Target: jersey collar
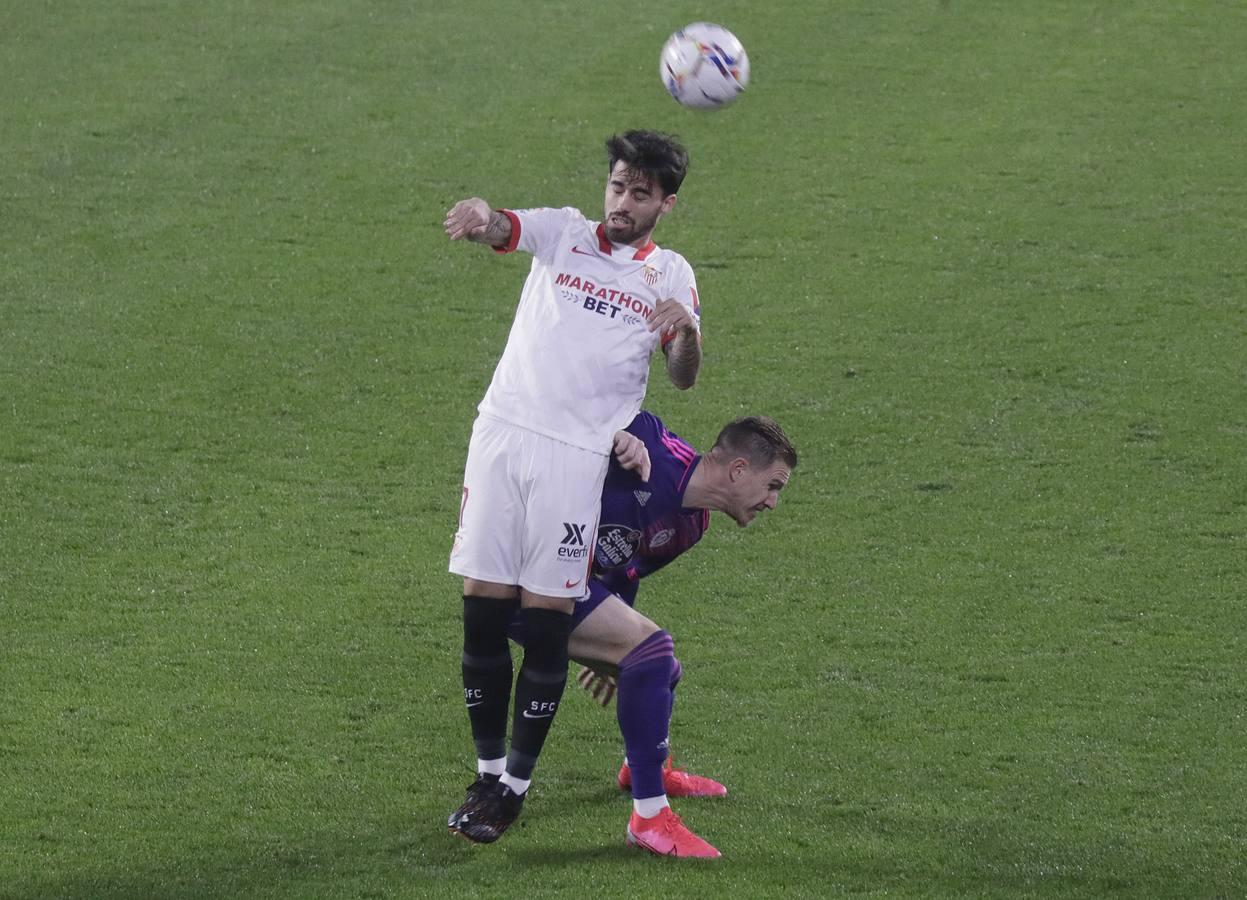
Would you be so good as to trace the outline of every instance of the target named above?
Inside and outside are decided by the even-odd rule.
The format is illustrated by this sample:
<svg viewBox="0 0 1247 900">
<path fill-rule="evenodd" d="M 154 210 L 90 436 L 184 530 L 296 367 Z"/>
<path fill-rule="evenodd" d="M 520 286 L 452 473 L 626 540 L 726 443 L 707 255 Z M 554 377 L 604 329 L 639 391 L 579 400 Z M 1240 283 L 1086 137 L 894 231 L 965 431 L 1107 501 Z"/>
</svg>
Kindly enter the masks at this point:
<svg viewBox="0 0 1247 900">
<path fill-rule="evenodd" d="M 604 223 L 600 223 L 597 227 L 596 234 L 598 239 L 600 251 L 607 255 L 613 255 L 613 246 L 611 241 L 607 238 L 604 228 Z M 644 261 L 653 251 L 657 249 L 657 246 L 651 239 L 646 245 L 638 249 L 636 249 L 632 258 L 635 261 Z"/>
</svg>

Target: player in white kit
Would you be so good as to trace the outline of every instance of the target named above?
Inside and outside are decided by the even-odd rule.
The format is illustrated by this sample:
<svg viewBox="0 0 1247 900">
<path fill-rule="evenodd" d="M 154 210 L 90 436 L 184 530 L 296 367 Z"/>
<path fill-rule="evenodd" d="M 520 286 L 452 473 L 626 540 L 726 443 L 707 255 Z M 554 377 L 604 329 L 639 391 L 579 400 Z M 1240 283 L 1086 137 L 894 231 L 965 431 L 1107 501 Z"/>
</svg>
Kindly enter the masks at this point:
<svg viewBox="0 0 1247 900">
<path fill-rule="evenodd" d="M 591 221 L 575 209 L 497 210 L 478 197 L 458 202 L 443 223 L 450 238 L 486 243 L 502 254 L 519 249 L 533 256 L 508 341 L 474 423 L 465 471 L 459 526 L 450 559 L 450 571 L 464 577 L 463 685 L 476 750 L 478 774 L 463 803 L 448 819 L 450 829 L 479 844 L 496 840 L 517 817 L 566 683 L 568 637 L 574 600 L 585 595 L 604 477 L 616 437 L 641 409 L 652 353 L 662 346 L 671 382 L 683 390 L 694 385 L 701 361 L 699 304 L 693 270 L 679 254 L 656 246 L 650 237 L 660 218 L 672 209 L 687 168 L 687 153 L 673 138 L 656 132 L 631 131 L 607 140 L 609 167 L 602 223 Z M 517 608 L 528 635 L 511 705 L 512 671 L 507 629 Z M 648 458 L 627 460 L 648 478 Z M 505 743 L 508 714 L 513 722 L 510 747 Z"/>
</svg>

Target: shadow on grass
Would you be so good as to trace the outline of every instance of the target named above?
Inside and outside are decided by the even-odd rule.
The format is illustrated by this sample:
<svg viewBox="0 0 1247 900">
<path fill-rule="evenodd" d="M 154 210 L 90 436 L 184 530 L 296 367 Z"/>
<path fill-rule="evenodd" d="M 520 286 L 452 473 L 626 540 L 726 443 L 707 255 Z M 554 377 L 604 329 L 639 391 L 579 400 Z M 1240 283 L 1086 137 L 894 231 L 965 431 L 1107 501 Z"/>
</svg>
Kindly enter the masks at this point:
<svg viewBox="0 0 1247 900">
<path fill-rule="evenodd" d="M 626 796 L 598 782 L 571 782 L 542 793 L 498 845 L 477 846 L 447 833 L 440 806 L 416 802 L 408 815 L 380 817 L 347 833 L 295 829 L 244 840 L 232 835 L 214 840 L 204 832 L 173 835 L 157 847 L 135 848 L 106 862 L 49 855 L 39 876 L 0 885 L 3 900 L 58 898 L 196 900 L 200 898 L 350 898 L 543 895 L 552 897 L 607 896 L 626 887 L 637 896 L 671 889 L 674 879 L 695 878 L 695 895 L 730 890 L 738 896 L 763 896 L 786 890 L 797 896 L 818 888 L 823 896 L 888 893 L 933 896 L 1088 897 L 1123 896 L 1237 896 L 1242 863 L 1211 853 L 1203 865 L 1187 868 L 1174 858 L 1153 859 L 1137 841 L 1089 830 L 1078 837 L 1011 816 L 942 823 L 924 812 L 883 807 L 844 817 L 819 817 L 783 842 L 755 840 L 746 826 L 750 810 L 714 803 L 721 824 L 712 834 L 725 859 L 711 864 L 656 859 L 623 843 L 629 805 Z"/>
<path fill-rule="evenodd" d="M 263 847 L 201 846 L 182 860 L 119 860 L 112 871 L 75 872 L 62 870 L 24 883 L 0 886 L 3 900 L 115 900 L 198 900 L 202 898 L 351 898 L 543 895 L 553 897 L 583 897 L 587 888 L 611 892 L 629 886 L 640 894 L 692 878 L 692 897 L 727 888 L 754 897 L 785 891 L 803 897 L 816 885 L 823 885 L 821 896 L 899 893 L 903 897 L 922 884 L 921 896 L 1097 897 L 1118 896 L 1229 896 L 1230 872 L 1190 872 L 1144 865 L 1127 875 L 1116 858 L 1102 859 L 1100 867 L 1077 865 L 1068 860 L 1042 865 L 1014 841 L 995 843 L 980 833 L 973 853 L 938 853 L 925 864 L 910 857 L 903 846 L 854 850 L 832 843 L 778 856 L 737 851 L 721 862 L 708 864 L 656 859 L 623 843 L 621 832 L 572 843 L 555 831 L 538 835 L 509 834 L 496 846 L 474 846 L 433 825 L 413 831 L 408 823 L 346 838 L 313 835 Z M 1051 847 L 1055 855 L 1074 854 L 1069 847 Z M 946 852 L 954 848 L 944 840 L 934 842 Z"/>
<path fill-rule="evenodd" d="M 0 886 L 0 900 L 97 900 L 159 898 L 163 900 L 195 900 L 199 898 L 432 897 L 455 895 L 467 890 L 487 895 L 506 882 L 539 883 L 543 873 L 558 873 L 557 880 L 572 879 L 577 870 L 643 864 L 645 855 L 623 844 L 623 817 L 617 832 L 584 835 L 573 844 L 567 840 L 567 832 L 542 821 L 563 819 L 555 803 L 530 823 L 521 819 L 497 845 L 475 845 L 434 822 L 414 828 L 410 819 L 368 833 L 358 832 L 350 836 L 290 835 L 248 845 L 235 842 L 214 845 L 182 843 L 183 857 L 172 859 L 166 846 L 157 857 L 118 859 L 111 870 L 95 863 L 89 870 L 74 870 L 72 862 L 48 866 L 40 877 Z"/>
<path fill-rule="evenodd" d="M 188 846 L 183 859 L 170 858 L 141 860 L 135 856 L 117 861 L 113 870 L 74 871 L 68 864 L 50 870 L 42 877 L 0 887 L 0 900 L 89 900 L 191 900 L 229 898 L 388 897 L 399 887 L 403 896 L 416 897 L 446 895 L 450 885 L 474 880 L 463 873 L 480 869 L 488 851 L 449 835 L 445 828 L 425 827 L 417 834 L 398 825 L 393 832 L 379 832 L 342 838 L 307 835 L 273 840 L 256 847 L 236 844 Z"/>
<path fill-rule="evenodd" d="M 528 847 L 512 852 L 511 857 L 525 866 L 538 866 L 557 867 L 575 865 L 586 863 L 634 865 L 639 861 L 644 862 L 648 854 L 635 848 L 627 846 L 621 838 L 619 842 L 597 847 L 560 847 L 554 846 Z"/>
</svg>

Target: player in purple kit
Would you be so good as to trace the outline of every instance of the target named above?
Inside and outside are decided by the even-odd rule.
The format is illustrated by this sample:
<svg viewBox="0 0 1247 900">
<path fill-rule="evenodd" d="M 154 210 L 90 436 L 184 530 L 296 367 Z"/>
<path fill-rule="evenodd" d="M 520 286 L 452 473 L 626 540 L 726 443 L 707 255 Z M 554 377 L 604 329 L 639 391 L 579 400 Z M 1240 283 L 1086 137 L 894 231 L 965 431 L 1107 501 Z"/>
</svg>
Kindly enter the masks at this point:
<svg viewBox="0 0 1247 900">
<path fill-rule="evenodd" d="M 574 602 L 585 591 L 603 481 L 617 436 L 641 408 L 653 353 L 662 347 L 670 380 L 681 390 L 694 385 L 701 361 L 698 298 L 692 269 L 679 253 L 657 246 L 650 237 L 661 217 L 672 210 L 689 161 L 686 151 L 669 136 L 649 131 L 631 131 L 606 141 L 609 166 L 601 223 L 571 208 L 496 209 L 478 196 L 460 201 L 448 211 L 443 225 L 449 238 L 486 244 L 502 254 L 518 250 L 533 257 L 508 339 L 474 423 L 465 469 L 459 522 L 450 559 L 450 571 L 463 577 L 463 688 L 477 759 L 477 778 L 447 822 L 451 830 L 477 843 L 496 841 L 518 815 L 566 683 L 569 633 Z M 513 672 L 507 634 L 512 617 L 519 614 L 529 636 L 512 696 Z M 507 718 L 513 723 L 507 748 Z"/>
<path fill-rule="evenodd" d="M 695 545 L 709 527 L 711 510 L 724 512 L 744 528 L 761 511 L 774 508 L 798 461 L 794 446 L 776 423 L 764 417 L 746 417 L 726 424 L 705 456 L 674 434 L 655 416 L 642 410 L 616 444 L 625 461 L 613 460 L 605 480 L 589 596 L 576 604 L 568 654 L 592 668 L 582 681 L 604 703 L 617 686 L 617 716 L 628 756 L 618 778 L 621 789 L 631 788 L 635 805 L 627 830 L 628 842 L 664 856 L 715 858 L 720 852 L 686 828 L 667 802 L 670 796 L 722 796 L 727 791 L 715 781 L 666 768 L 668 736 L 675 687 L 682 674 L 671 635 L 633 608 L 641 579 L 662 568 Z M 650 467 L 648 481 L 629 468 L 642 447 L 647 451 Z"/>
</svg>

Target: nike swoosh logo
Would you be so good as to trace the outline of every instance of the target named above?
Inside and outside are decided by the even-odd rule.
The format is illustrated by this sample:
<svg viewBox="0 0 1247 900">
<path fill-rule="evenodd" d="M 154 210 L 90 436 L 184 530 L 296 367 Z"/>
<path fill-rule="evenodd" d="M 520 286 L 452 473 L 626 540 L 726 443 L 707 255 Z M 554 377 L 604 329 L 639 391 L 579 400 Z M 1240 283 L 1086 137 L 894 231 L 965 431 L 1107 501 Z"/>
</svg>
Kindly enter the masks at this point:
<svg viewBox="0 0 1247 900">
<path fill-rule="evenodd" d="M 597 255 L 589 251 L 585 251 L 574 245 L 571 249 L 571 252 L 582 255 Z"/>
<path fill-rule="evenodd" d="M 578 579 L 574 581 L 565 581 L 564 589 L 570 589 L 575 587 L 579 584 L 580 580 Z"/>
<path fill-rule="evenodd" d="M 486 701 L 476 701 L 478 702 L 470 703 L 466 704 L 466 708 L 472 708 L 481 705 Z"/>
<path fill-rule="evenodd" d="M 541 715 L 536 715 L 530 714 L 529 710 L 523 710 L 522 715 L 526 718 L 531 719 L 535 719 L 548 718 L 552 717 L 554 713 L 552 713 Z"/>
</svg>

